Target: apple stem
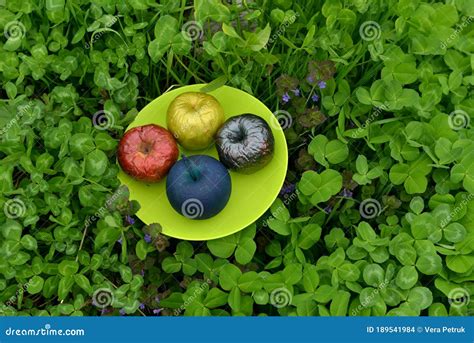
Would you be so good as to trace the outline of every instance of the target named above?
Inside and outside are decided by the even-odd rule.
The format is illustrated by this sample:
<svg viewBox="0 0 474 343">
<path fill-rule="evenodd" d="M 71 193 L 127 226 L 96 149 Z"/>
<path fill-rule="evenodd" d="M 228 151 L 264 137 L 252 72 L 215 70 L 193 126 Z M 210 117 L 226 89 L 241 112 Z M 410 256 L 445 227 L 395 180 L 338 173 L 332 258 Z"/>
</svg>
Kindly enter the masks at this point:
<svg viewBox="0 0 474 343">
<path fill-rule="evenodd" d="M 187 168 L 189 173 L 194 181 L 197 181 L 200 175 L 200 173 L 198 169 L 192 161 L 183 154 L 182 153 L 182 158 Z"/>
</svg>

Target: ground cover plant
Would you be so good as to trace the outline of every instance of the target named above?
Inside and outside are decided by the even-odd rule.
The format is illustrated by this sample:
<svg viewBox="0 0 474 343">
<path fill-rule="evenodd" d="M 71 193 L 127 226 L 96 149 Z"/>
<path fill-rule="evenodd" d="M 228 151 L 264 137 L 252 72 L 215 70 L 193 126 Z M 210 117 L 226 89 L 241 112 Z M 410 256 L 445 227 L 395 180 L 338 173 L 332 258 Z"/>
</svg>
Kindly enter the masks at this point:
<svg viewBox="0 0 474 343">
<path fill-rule="evenodd" d="M 474 132 L 473 128 L 474 4 L 471 0 L 422 1 L 418 0 L 387 0 L 225 1 L 217 0 L 175 1 L 129 0 L 123 1 L 5 0 L 0 3 L 2 101 L 0 105 L 0 314 L 5 315 L 217 315 L 316 315 L 320 316 L 399 315 L 473 315 L 471 296 L 474 291 Z M 172 87 L 207 82 L 210 88 L 226 84 L 253 94 L 271 109 L 286 135 L 290 158 L 287 179 L 278 199 L 263 217 L 237 234 L 206 242 L 181 241 L 161 235 L 159 223 L 145 226 L 135 215 L 140 206 L 118 182 L 115 150 L 119 138 L 141 108 Z"/>
</svg>

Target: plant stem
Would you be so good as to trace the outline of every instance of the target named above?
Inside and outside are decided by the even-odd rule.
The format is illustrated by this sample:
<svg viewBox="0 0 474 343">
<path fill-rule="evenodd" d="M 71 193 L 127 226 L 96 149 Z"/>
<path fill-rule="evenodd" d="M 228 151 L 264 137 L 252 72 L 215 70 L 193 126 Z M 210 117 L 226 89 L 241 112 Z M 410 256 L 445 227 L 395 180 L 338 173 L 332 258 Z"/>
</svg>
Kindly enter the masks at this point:
<svg viewBox="0 0 474 343">
<path fill-rule="evenodd" d="M 190 159 L 188 159 L 183 153 L 182 157 L 188 171 L 194 181 L 197 181 L 200 175 L 200 172 L 198 168 L 196 168 L 196 167 Z"/>
</svg>

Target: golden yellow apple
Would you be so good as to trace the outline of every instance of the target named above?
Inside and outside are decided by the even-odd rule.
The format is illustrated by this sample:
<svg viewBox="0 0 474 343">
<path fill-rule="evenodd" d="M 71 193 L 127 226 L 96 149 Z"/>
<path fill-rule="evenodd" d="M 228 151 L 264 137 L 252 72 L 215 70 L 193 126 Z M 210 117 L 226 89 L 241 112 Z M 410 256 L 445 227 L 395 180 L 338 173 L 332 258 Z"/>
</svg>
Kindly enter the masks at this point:
<svg viewBox="0 0 474 343">
<path fill-rule="evenodd" d="M 186 92 L 176 97 L 171 103 L 167 112 L 167 128 L 181 145 L 188 150 L 199 150 L 207 148 L 214 140 L 214 136 L 224 121 L 224 111 L 217 99 L 211 95 L 205 93 L 195 92 Z"/>
</svg>

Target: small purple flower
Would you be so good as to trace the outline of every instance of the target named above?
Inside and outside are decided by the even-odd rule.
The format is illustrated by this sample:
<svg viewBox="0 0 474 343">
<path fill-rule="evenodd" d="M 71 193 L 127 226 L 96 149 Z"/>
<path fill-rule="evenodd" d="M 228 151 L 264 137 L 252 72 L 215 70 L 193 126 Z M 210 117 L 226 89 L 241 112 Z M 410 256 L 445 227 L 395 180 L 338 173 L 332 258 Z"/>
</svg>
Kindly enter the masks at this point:
<svg viewBox="0 0 474 343">
<path fill-rule="evenodd" d="M 144 239 L 146 243 L 150 243 L 152 240 L 151 236 L 149 234 L 145 234 Z"/>
<path fill-rule="evenodd" d="M 157 315 L 164 309 L 160 308 L 158 309 L 154 309 L 153 312 L 156 316 Z"/>
<path fill-rule="evenodd" d="M 116 241 L 121 245 L 122 245 L 122 238 L 120 238 Z"/>
<path fill-rule="evenodd" d="M 342 192 L 341 191 L 341 195 L 344 197 L 347 197 L 352 198 L 353 194 L 353 192 L 348 189 L 344 188 Z"/>
<path fill-rule="evenodd" d="M 284 95 L 283 93 L 282 100 L 285 104 L 286 103 L 291 99 L 289 95 L 287 94 L 289 93 L 285 93 Z"/>
<path fill-rule="evenodd" d="M 288 185 L 284 185 L 280 191 L 280 195 L 284 195 L 289 194 L 294 192 L 296 187 L 295 188 L 295 184 L 290 184 Z"/>
<path fill-rule="evenodd" d="M 110 312 L 110 309 L 104 308 L 101 310 L 101 314 L 103 315 L 106 314 Z"/>
<path fill-rule="evenodd" d="M 313 102 L 317 102 L 319 100 L 319 96 L 317 94 L 313 94 L 311 98 Z"/>
<path fill-rule="evenodd" d="M 135 221 L 130 215 L 126 215 L 126 221 L 129 225 L 133 225 L 135 222 Z"/>
<path fill-rule="evenodd" d="M 145 271 L 142 269 L 140 273 L 142 277 L 145 275 Z"/>
<path fill-rule="evenodd" d="M 308 83 L 312 84 L 313 82 L 314 84 L 314 79 L 312 75 L 309 75 L 307 78 Z"/>
<path fill-rule="evenodd" d="M 332 206 L 329 205 L 325 207 L 324 210 L 326 213 L 326 214 L 330 214 L 331 213 L 333 209 Z"/>
<path fill-rule="evenodd" d="M 124 309 L 120 309 L 119 311 L 120 315 L 124 316 L 126 314 Z"/>
<path fill-rule="evenodd" d="M 297 88 L 291 91 L 293 92 L 295 96 L 300 96 L 300 90 Z"/>
<path fill-rule="evenodd" d="M 327 85 L 325 81 L 320 81 L 319 83 L 318 81 L 318 86 L 321 90 L 322 89 L 326 88 L 326 84 Z"/>
<path fill-rule="evenodd" d="M 139 306 L 140 311 L 141 310 L 144 310 L 145 308 L 145 306 L 142 302 Z"/>
</svg>

